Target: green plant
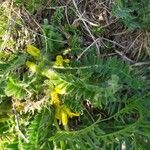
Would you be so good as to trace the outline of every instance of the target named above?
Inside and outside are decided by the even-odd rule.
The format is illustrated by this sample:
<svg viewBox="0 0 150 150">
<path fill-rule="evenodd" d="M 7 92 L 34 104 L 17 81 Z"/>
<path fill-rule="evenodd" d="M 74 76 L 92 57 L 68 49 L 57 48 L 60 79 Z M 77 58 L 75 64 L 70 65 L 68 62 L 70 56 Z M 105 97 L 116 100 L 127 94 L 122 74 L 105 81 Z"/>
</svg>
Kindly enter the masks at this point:
<svg viewBox="0 0 150 150">
<path fill-rule="evenodd" d="M 31 13 L 33 13 L 39 9 L 39 8 L 44 6 L 47 2 L 47 0 L 42 0 L 44 1 L 40 0 L 26 0 L 28 1 L 20 0 L 13 0 L 15 5 L 19 6 L 20 5 L 24 5 L 27 10 Z"/>
<path fill-rule="evenodd" d="M 120 19 L 125 25 L 127 27 L 132 30 L 133 29 L 139 28 L 149 30 L 150 16 L 150 4 L 149 0 L 141 1 L 143 0 L 134 0 L 130 1 L 116 0 L 113 7 L 113 12 L 112 10 L 113 15 Z"/>
<path fill-rule="evenodd" d="M 111 150 L 117 149 L 122 150 L 124 146 L 126 149 L 141 150 L 149 149 L 150 141 L 150 125 L 149 110 L 150 104 L 149 100 L 150 96 L 150 90 L 149 69 L 142 67 L 137 67 L 129 65 L 117 57 L 99 57 L 94 53 L 93 48 L 83 55 L 80 59 L 76 60 L 76 54 L 80 54 L 81 50 L 86 46 L 81 41 L 82 34 L 80 29 L 70 25 L 62 27 L 62 21 L 64 18 L 62 14 L 64 10 L 58 8 L 52 18 L 50 25 L 46 19 L 42 27 L 44 32 L 41 39 L 42 43 L 41 50 L 32 45 L 27 45 L 25 51 L 14 51 L 10 54 L 3 50 L 0 54 L 0 149 L 21 150 L 46 150 L 61 149 L 82 150 L 86 149 L 90 150 L 94 149 Z M 100 29 L 96 28 L 92 30 L 95 35 Z M 107 48 L 111 47 L 110 43 L 106 43 Z M 118 1 L 117 5 L 122 5 L 122 1 Z M 129 12 L 125 15 L 131 15 Z M 70 35 L 68 39 L 66 35 Z"/>
<path fill-rule="evenodd" d="M 121 149 L 122 144 L 135 149 L 138 147 L 146 147 L 149 142 L 149 113 L 146 108 L 149 106 L 149 93 L 149 82 L 145 77 L 142 70 L 139 71 L 122 62 L 116 58 L 112 58 L 105 60 L 99 59 L 94 55 L 88 54 L 79 61 L 71 60 L 69 64 L 61 57 L 57 57 L 60 59 L 56 59 L 57 63 L 53 61 L 49 61 L 49 57 L 47 57 L 38 50 L 31 47 L 30 50 L 35 50 L 34 54 L 28 51 L 33 57 L 23 54 L 11 56 L 7 62 L 1 63 L 1 88 L 5 94 L 1 95 L 3 104 L 6 100 L 10 102 L 10 106 L 15 105 L 16 112 L 13 115 L 19 114 L 21 122 L 19 125 L 19 129 L 26 138 L 27 135 L 27 141 L 23 139 L 19 132 L 15 133 L 14 140 L 10 142 L 3 140 L 7 147 L 13 147 L 15 146 L 21 149 L 59 149 L 57 148 L 65 149 L 69 148 L 74 149 L 91 149 L 96 148 L 111 149 L 116 148 Z M 57 107 L 51 104 L 55 101 L 50 94 L 55 86 L 57 88 L 57 92 L 62 104 L 74 111 L 79 113 L 82 122 L 78 122 L 76 119 L 69 119 L 68 129 L 64 130 L 62 126 L 58 125 L 55 115 Z M 35 63 L 28 61 L 27 66 L 31 69 L 32 73 L 26 70 L 18 74 L 18 69 L 20 70 L 25 64 L 26 60 L 31 60 Z M 34 115 L 31 115 L 30 111 L 30 107 L 24 104 L 25 100 L 28 104 L 33 102 L 37 105 L 32 107 Z M 8 122 L 8 125 L 16 123 L 15 119 L 12 118 L 10 114 L 6 112 L 1 114 L 10 115 L 11 119 L 11 123 Z M 40 99 L 37 97 L 43 97 L 44 102 L 39 105 Z M 2 135 L 8 132 L 9 127 L 6 132 L 2 128 Z M 91 107 L 88 107 L 87 103 L 89 100 Z M 29 110 L 25 114 L 24 110 L 25 108 Z M 21 106 L 15 102 L 20 101 L 22 108 Z M 25 119 L 29 123 L 25 124 Z M 26 117 L 27 113 L 30 117 Z M 75 121 L 77 121 L 77 125 L 75 125 Z"/>
</svg>

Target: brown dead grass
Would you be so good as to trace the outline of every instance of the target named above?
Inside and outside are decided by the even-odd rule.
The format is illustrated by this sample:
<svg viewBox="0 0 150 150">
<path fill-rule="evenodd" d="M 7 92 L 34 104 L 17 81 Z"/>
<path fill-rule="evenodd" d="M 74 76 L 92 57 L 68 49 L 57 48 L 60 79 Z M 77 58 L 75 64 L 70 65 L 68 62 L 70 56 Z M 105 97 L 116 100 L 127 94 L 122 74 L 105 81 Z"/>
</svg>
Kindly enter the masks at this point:
<svg viewBox="0 0 150 150">
<path fill-rule="evenodd" d="M 116 53 L 117 55 L 120 54 L 115 52 L 118 51 L 122 54 L 121 56 L 128 58 L 134 62 L 144 61 L 149 60 L 150 56 L 150 43 L 149 45 L 150 38 L 150 34 L 146 31 L 137 30 L 133 31 L 128 31 L 116 18 L 111 15 L 112 5 L 113 7 L 114 0 L 64 0 L 59 2 L 59 6 L 63 6 L 67 9 L 73 9 L 76 15 L 70 17 L 69 14 L 64 14 L 69 20 L 68 22 L 73 25 L 79 24 L 80 25 L 82 29 L 84 29 L 86 33 L 88 38 L 91 37 L 92 40 L 89 40 L 88 44 L 90 45 L 94 43 L 98 47 L 101 47 L 104 42 L 107 41 L 111 43 L 112 43 L 112 48 L 110 52 L 108 53 Z M 104 32 L 103 34 L 99 34 L 98 36 L 93 35 L 91 30 L 94 26 L 103 28 Z M 101 52 L 102 53 L 100 48 L 98 50 L 98 56 Z"/>
<path fill-rule="evenodd" d="M 12 12 L 15 15 L 8 19 L 17 24 L 16 32 L 15 36 L 17 45 L 18 48 L 25 47 L 26 44 L 31 43 L 36 43 L 40 48 L 41 44 L 40 37 L 45 35 L 42 30 L 41 25 L 46 17 L 50 23 L 54 10 L 60 8 L 64 8 L 64 12 L 65 20 L 63 20 L 63 24 L 68 24 L 76 27 L 80 27 L 81 31 L 84 35 L 84 40 L 83 41 L 87 47 L 87 48 L 83 50 L 79 56 L 80 57 L 89 50 L 90 47 L 94 45 L 96 46 L 97 55 L 100 56 L 106 55 L 105 56 L 117 55 L 130 62 L 135 63 L 143 61 L 148 61 L 150 57 L 150 43 L 149 45 L 150 38 L 150 34 L 146 31 L 137 30 L 133 31 L 129 31 L 120 23 L 118 19 L 117 19 L 111 15 L 112 6 L 115 0 L 57 0 L 57 6 L 52 6 L 51 1 L 47 1 L 46 5 L 35 12 L 34 15 L 29 13 L 23 5 L 20 9 L 13 8 Z M 103 32 L 95 35 L 91 30 L 95 27 L 99 27 L 103 29 Z M 111 43 L 112 47 L 110 50 L 102 51 L 102 47 L 104 46 L 106 42 Z M 18 24 L 16 18 L 19 18 L 23 23 Z M 70 10 L 72 10 L 75 15 L 70 15 Z"/>
</svg>

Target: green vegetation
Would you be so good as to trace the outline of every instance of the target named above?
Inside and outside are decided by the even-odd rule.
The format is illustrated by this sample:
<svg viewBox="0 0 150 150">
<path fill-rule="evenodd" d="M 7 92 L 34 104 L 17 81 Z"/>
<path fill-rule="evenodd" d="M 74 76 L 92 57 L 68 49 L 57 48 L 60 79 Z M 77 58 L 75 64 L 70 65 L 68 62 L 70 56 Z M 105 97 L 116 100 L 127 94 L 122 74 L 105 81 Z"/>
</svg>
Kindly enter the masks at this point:
<svg viewBox="0 0 150 150">
<path fill-rule="evenodd" d="M 89 2 L 85 5 L 83 1 L 77 3 L 75 0 L 68 2 L 31 0 L 25 1 L 15 0 L 10 3 L 6 0 L 0 8 L 0 42 L 0 146 L 0 150 L 78 150 L 93 150 L 97 149 L 108 150 L 148 150 L 150 143 L 150 114 L 149 110 L 150 104 L 150 72 L 149 63 L 150 58 L 149 32 L 149 23 L 150 9 L 149 1 L 134 1 L 130 2 L 126 1 L 118 0 L 108 4 L 104 2 L 103 4 L 98 1 Z M 6 43 L 3 37 L 7 36 L 9 30 L 9 36 Z M 8 6 L 12 6 L 10 11 L 5 6 L 6 1 Z M 108 12 L 103 8 L 107 6 Z M 10 16 L 5 15 L 9 11 Z M 14 21 L 11 27 L 10 21 Z"/>
<path fill-rule="evenodd" d="M 121 19 L 124 24 L 130 29 L 140 28 L 144 29 L 149 30 L 150 14 L 150 1 L 148 0 L 143 0 L 145 1 L 139 0 L 132 0 L 132 2 L 125 1 L 121 0 L 116 0 L 116 1 L 113 7 L 114 7 L 113 10 L 114 16 Z"/>
</svg>

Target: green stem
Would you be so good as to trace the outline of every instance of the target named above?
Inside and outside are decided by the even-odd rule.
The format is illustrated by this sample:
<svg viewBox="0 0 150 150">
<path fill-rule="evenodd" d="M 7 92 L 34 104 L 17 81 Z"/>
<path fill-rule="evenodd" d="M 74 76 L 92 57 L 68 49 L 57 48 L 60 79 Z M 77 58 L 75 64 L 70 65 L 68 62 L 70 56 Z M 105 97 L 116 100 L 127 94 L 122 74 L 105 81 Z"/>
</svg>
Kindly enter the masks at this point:
<svg viewBox="0 0 150 150">
<path fill-rule="evenodd" d="M 60 141 L 61 150 L 65 150 L 65 141 L 63 140 Z M 60 131 L 62 130 L 60 129 L 57 121 L 55 118 L 54 122 L 57 130 Z"/>
<path fill-rule="evenodd" d="M 65 150 L 65 141 L 62 140 L 61 142 L 60 140 L 61 150 Z"/>
<path fill-rule="evenodd" d="M 69 129 L 68 125 L 64 125 L 64 127 L 65 131 L 69 131 Z"/>
</svg>

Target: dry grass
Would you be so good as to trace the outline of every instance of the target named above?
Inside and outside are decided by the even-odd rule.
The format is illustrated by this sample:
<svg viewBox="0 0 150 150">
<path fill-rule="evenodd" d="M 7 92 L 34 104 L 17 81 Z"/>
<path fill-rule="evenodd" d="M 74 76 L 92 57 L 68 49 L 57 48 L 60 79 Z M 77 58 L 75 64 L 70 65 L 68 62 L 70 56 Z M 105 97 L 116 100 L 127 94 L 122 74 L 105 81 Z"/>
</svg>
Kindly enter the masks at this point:
<svg viewBox="0 0 150 150">
<path fill-rule="evenodd" d="M 3 16 L 7 17 L 7 26 L 5 32 L 2 36 L 3 42 L 1 48 L 3 50 L 7 50 L 9 49 L 11 51 L 20 51 L 24 50 L 25 46 L 29 43 L 33 42 L 34 44 L 35 40 L 35 34 L 31 32 L 30 26 L 29 29 L 25 24 L 25 22 L 21 14 L 21 10 L 14 6 L 14 5 L 13 1 L 9 1 L 7 0 L 3 2 L 1 6 L 2 7 L 4 8 Z M 10 41 L 12 41 L 11 44 L 10 43 L 9 45 Z"/>
<path fill-rule="evenodd" d="M 70 19 L 66 13 L 66 17 L 68 21 L 69 20 L 68 22 L 73 25 L 77 25 L 76 24 L 80 25 L 82 29 L 86 32 L 87 32 L 88 40 L 90 36 L 93 41 L 90 40 L 88 47 L 82 52 L 81 55 L 85 52 L 86 52 L 88 48 L 89 47 L 94 44 L 96 44 L 96 47 L 100 47 L 107 41 L 111 43 L 112 43 L 112 49 L 111 53 L 114 52 L 114 53 L 119 52 L 125 57 L 129 57 L 129 60 L 132 60 L 136 62 L 141 61 L 147 60 L 150 58 L 149 37 L 150 36 L 148 32 L 143 31 L 139 30 L 133 31 L 129 31 L 115 18 L 111 15 L 111 11 L 114 0 L 89 0 L 91 1 L 83 0 L 71 0 L 67 1 L 63 1 L 59 4 L 67 9 L 73 9 L 76 15 L 76 16 Z M 93 35 L 91 31 L 93 26 L 99 27 L 103 28 L 104 32 L 104 33 L 97 36 Z M 98 54 L 101 53 L 101 49 L 98 49 Z"/>
<path fill-rule="evenodd" d="M 63 23 L 71 25 L 75 27 L 80 27 L 81 31 L 84 35 L 84 44 L 87 48 L 82 51 L 78 57 L 78 59 L 88 51 L 91 46 L 95 45 L 96 47 L 97 55 L 100 56 L 106 55 L 110 56 L 111 54 L 120 56 L 130 62 L 135 62 L 135 63 L 149 60 L 150 56 L 150 48 L 149 42 L 150 36 L 148 32 L 139 30 L 133 31 L 128 31 L 116 18 L 111 15 L 112 6 L 115 0 L 62 0 L 57 2 L 58 6 L 52 6 L 51 1 L 47 1 L 47 3 L 45 6 L 40 8 L 32 15 L 26 10 L 24 6 L 21 7 L 21 9 L 16 9 L 11 2 L 9 13 L 10 14 L 8 17 L 11 29 L 15 30 L 15 34 L 13 34 L 16 44 L 17 49 L 21 48 L 24 49 L 25 45 L 29 43 L 36 43 L 39 47 L 41 46 L 40 41 L 41 36 L 45 37 L 45 41 L 47 38 L 42 30 L 41 25 L 46 17 L 50 21 L 53 13 L 55 9 L 64 8 L 64 13 L 65 19 Z M 102 51 L 102 47 L 105 46 L 106 41 L 107 42 L 111 43 L 112 47 L 110 50 Z M 95 35 L 92 31 L 94 27 L 100 27 L 103 31 L 103 33 L 98 33 Z M 75 15 L 70 15 L 70 10 L 74 12 Z"/>
</svg>

